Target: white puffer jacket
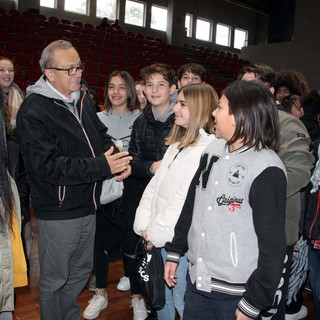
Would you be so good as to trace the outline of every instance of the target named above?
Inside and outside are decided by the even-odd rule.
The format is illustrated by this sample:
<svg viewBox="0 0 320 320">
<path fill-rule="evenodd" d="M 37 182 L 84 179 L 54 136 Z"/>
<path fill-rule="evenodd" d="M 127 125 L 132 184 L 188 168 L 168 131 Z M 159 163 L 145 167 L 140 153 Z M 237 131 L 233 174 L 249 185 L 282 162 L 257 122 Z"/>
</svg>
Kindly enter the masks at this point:
<svg viewBox="0 0 320 320">
<path fill-rule="evenodd" d="M 181 212 L 188 190 L 191 181 L 197 169 L 202 152 L 216 137 L 208 134 L 202 129 L 200 129 L 200 137 L 196 145 L 185 148 L 179 152 L 177 147 L 180 143 L 175 143 L 168 148 L 165 154 L 161 165 L 145 190 L 135 215 L 134 230 L 140 236 L 142 231 L 147 231 L 148 239 L 155 246 L 159 248 L 163 247 L 167 241 L 171 241 L 174 235 L 174 228 Z"/>
</svg>

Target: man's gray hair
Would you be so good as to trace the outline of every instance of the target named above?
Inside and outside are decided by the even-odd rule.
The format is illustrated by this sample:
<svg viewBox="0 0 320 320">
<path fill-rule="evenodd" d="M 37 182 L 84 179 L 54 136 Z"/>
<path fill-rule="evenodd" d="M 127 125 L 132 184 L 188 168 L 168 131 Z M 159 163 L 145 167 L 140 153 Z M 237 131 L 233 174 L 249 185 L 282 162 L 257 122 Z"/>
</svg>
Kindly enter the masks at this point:
<svg viewBox="0 0 320 320">
<path fill-rule="evenodd" d="M 68 41 L 64 40 L 57 40 L 52 42 L 43 49 L 39 63 L 43 74 L 48 66 L 48 64 L 53 57 L 54 52 L 57 50 L 65 50 L 69 49 L 74 48 L 72 44 Z"/>
</svg>

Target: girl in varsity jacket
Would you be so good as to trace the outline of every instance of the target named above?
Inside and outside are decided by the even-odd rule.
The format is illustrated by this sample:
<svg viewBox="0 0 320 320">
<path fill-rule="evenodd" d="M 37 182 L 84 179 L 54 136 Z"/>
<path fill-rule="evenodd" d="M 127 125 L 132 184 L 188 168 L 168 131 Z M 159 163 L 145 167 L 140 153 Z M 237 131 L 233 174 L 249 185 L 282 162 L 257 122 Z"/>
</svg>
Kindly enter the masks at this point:
<svg viewBox="0 0 320 320">
<path fill-rule="evenodd" d="M 165 280 L 170 287 L 176 285 L 176 270 L 180 257 L 186 253 L 189 263 L 184 315 L 184 320 L 256 319 L 261 312 L 271 307 L 280 281 L 286 249 L 285 224 L 286 176 L 283 164 L 274 151 L 277 147 L 279 138 L 278 119 L 276 106 L 270 91 L 261 84 L 254 81 L 236 81 L 227 88 L 220 99 L 219 106 L 214 112 L 216 135 L 222 139 L 210 144 L 205 150 L 200 161 L 199 167 L 190 185 L 185 203 L 176 226 L 173 240 L 165 245 L 168 252 L 165 268 Z"/>
</svg>

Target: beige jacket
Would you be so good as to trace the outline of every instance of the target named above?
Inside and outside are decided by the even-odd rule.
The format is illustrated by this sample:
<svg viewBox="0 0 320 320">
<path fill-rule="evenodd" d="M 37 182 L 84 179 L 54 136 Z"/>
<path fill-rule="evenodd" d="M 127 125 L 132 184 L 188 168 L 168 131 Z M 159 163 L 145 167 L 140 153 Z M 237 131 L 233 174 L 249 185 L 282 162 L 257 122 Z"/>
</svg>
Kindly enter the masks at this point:
<svg viewBox="0 0 320 320">
<path fill-rule="evenodd" d="M 311 175 L 311 169 L 313 168 L 314 158 L 312 154 L 309 150 L 311 140 L 307 131 L 303 123 L 298 119 L 282 110 L 279 110 L 280 132 L 280 145 L 277 153 L 284 164 L 287 172 L 287 191 L 286 214 L 286 229 L 287 245 L 294 245 L 299 237 L 299 223 L 301 206 L 300 201 L 300 190 L 306 186 L 309 183 Z"/>
</svg>

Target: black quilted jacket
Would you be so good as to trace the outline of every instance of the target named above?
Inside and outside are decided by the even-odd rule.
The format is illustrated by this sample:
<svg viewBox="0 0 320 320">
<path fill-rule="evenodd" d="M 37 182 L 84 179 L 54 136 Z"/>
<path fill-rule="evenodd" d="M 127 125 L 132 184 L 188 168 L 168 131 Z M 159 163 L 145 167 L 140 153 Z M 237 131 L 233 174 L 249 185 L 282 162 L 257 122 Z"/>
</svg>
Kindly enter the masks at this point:
<svg viewBox="0 0 320 320">
<path fill-rule="evenodd" d="M 167 148 L 165 144 L 165 139 L 169 134 L 174 123 L 174 114 L 171 114 L 165 122 L 158 121 L 154 118 L 151 107 L 147 107 L 147 109 L 134 121 L 129 148 L 129 153 L 133 158 L 131 162 L 132 170 L 132 174 L 124 182 L 125 188 L 121 200 L 117 223 L 120 229 L 125 231 L 133 229 L 133 224 L 136 208 L 137 208 L 143 193 L 152 176 L 150 169 L 152 163 L 162 159 Z"/>
</svg>

